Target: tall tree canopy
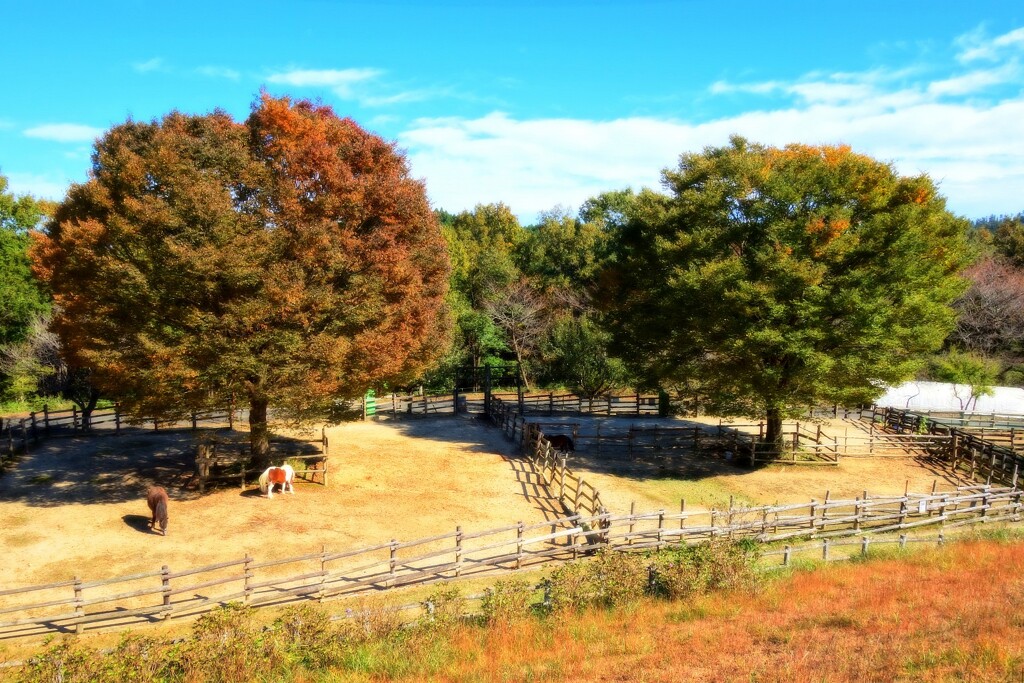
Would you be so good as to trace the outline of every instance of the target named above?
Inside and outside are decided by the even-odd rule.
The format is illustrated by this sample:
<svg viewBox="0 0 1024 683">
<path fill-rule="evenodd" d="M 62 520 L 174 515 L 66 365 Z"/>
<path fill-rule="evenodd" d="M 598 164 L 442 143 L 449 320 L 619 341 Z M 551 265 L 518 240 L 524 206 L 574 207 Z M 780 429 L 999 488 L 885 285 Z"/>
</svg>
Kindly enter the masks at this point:
<svg viewBox="0 0 1024 683">
<path fill-rule="evenodd" d="M 45 294 L 31 271 L 28 254 L 29 240 L 29 231 L 37 227 L 45 214 L 54 210 L 49 202 L 38 200 L 28 195 L 16 196 L 8 191 L 8 179 L 0 174 L 0 346 L 21 342 L 25 338 L 33 318 L 45 312 L 49 306 L 49 296 Z"/>
<path fill-rule="evenodd" d="M 706 407 L 768 417 L 768 439 L 779 439 L 782 418 L 791 410 L 819 402 L 854 404 L 873 400 L 881 390 L 878 382 L 896 383 L 911 375 L 927 354 L 938 349 L 956 319 L 949 305 L 965 288 L 958 273 L 967 263 L 966 222 L 949 214 L 928 177 L 901 177 L 889 166 L 843 147 L 791 145 L 778 149 L 734 138 L 730 145 L 682 156 L 678 169 L 662 172 L 669 196 L 642 192 L 622 233 L 617 263 L 605 283 L 620 350 L 651 380 L 695 393 Z"/>
<path fill-rule="evenodd" d="M 174 112 L 155 122 L 128 121 L 112 128 L 96 143 L 90 181 L 73 187 L 34 249 L 37 272 L 50 283 L 59 311 L 54 324 L 72 357 L 94 371 L 93 381 L 140 414 L 173 415 L 238 398 L 249 404 L 254 457 L 267 459 L 267 408 L 271 405 L 278 417 L 301 420 L 330 414 L 339 400 L 359 395 L 373 382 L 406 380 L 427 365 L 447 344 L 443 307 L 450 267 L 444 241 L 421 182 L 411 178 L 402 153 L 325 106 L 262 94 L 244 125 L 220 111 L 198 117 Z"/>
</svg>

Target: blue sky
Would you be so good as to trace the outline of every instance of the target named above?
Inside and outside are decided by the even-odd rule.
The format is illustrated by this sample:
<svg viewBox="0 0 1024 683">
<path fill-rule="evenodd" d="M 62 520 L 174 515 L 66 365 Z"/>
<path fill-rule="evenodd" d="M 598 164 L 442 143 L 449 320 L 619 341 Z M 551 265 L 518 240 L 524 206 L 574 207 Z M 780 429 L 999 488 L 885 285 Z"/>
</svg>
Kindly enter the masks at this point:
<svg viewBox="0 0 1024 683">
<path fill-rule="evenodd" d="M 503 200 L 526 222 L 557 205 L 573 208 L 600 191 L 658 185 L 660 169 L 675 165 L 680 153 L 724 144 L 734 132 L 763 143 L 842 143 L 891 163 L 903 174 L 929 173 L 955 212 L 970 217 L 1024 211 L 1024 2 L 1006 0 L 813 2 L 680 1 L 676 2 L 518 2 L 466 1 L 353 3 L 309 0 L 287 2 L 43 2 L 0 0 L 5 31 L 0 46 L 5 85 L 0 107 L 0 168 L 14 192 L 59 199 L 69 184 L 87 178 L 91 142 L 106 129 L 129 118 L 150 121 L 174 109 L 201 114 L 218 107 L 243 120 L 261 87 L 276 95 L 318 99 L 406 150 L 413 175 L 425 180 L 433 205 L 453 212 Z"/>
</svg>

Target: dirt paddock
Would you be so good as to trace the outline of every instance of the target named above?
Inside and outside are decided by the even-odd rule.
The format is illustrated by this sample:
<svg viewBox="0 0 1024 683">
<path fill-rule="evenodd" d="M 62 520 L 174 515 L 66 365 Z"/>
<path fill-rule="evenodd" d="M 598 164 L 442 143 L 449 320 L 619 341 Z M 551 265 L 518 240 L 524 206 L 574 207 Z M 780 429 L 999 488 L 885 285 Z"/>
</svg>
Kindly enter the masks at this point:
<svg viewBox="0 0 1024 683">
<path fill-rule="evenodd" d="M 502 433 L 474 419 L 440 418 L 348 423 L 327 430 L 331 444 L 329 487 L 298 481 L 295 495 L 279 494 L 268 500 L 254 487 L 223 486 L 200 496 L 191 480 L 196 435 L 190 432 L 127 432 L 122 435 L 49 440 L 39 444 L 0 479 L 0 589 L 58 581 L 77 576 L 88 580 L 155 570 L 166 564 L 174 571 L 249 556 L 263 561 L 320 551 L 353 549 L 392 540 L 409 540 L 453 531 L 458 524 L 469 533 L 519 522 L 536 523 L 561 515 Z M 928 489 L 937 478 L 941 489 L 953 487 L 939 468 L 909 459 L 850 460 L 839 467 L 806 469 L 775 466 L 752 470 L 717 461 L 662 477 L 608 471 L 582 461 L 576 467 L 600 492 L 614 512 L 626 512 L 634 501 L 638 510 L 677 507 L 682 497 L 693 507 L 722 506 L 733 496 L 741 503 L 807 500 L 830 490 L 833 497 L 858 495 L 863 490 L 886 493 Z M 171 497 L 168 537 L 149 531 L 145 492 L 151 484 L 165 485 Z"/>
</svg>

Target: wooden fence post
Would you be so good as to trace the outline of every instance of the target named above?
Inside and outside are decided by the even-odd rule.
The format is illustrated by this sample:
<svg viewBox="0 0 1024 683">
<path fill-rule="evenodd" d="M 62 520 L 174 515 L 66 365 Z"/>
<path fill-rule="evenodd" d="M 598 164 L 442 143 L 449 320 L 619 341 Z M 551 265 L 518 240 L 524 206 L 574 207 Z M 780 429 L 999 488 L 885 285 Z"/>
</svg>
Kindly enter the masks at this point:
<svg viewBox="0 0 1024 683">
<path fill-rule="evenodd" d="M 328 555 L 326 548 L 326 545 L 322 545 L 322 549 L 320 559 L 320 583 L 317 600 L 322 603 L 326 594 L 326 582 L 328 573 L 326 567 Z"/>
<path fill-rule="evenodd" d="M 48 404 L 44 404 L 43 408 L 44 422 L 44 430 L 46 434 L 49 434 L 50 427 L 49 422 L 49 417 Z"/>
<path fill-rule="evenodd" d="M 161 569 L 162 599 L 162 605 L 164 609 L 163 619 L 169 617 L 171 601 L 170 572 L 168 565 L 163 565 Z"/>
<path fill-rule="evenodd" d="M 121 423 L 120 404 L 116 402 L 114 406 L 115 422 L 115 433 L 120 434 L 121 427 Z"/>
<path fill-rule="evenodd" d="M 398 544 L 396 539 L 392 539 L 390 543 L 389 554 L 389 577 L 388 581 L 389 587 L 395 586 L 397 565 L 397 546 Z"/>
<path fill-rule="evenodd" d="M 252 592 L 251 586 L 254 573 L 251 568 L 253 558 L 246 554 L 243 560 L 243 604 L 248 604 L 251 598 Z"/>
<path fill-rule="evenodd" d="M 83 598 L 82 580 L 77 576 L 73 577 L 74 585 L 74 598 L 75 616 L 80 619 L 85 617 Z M 80 620 L 75 626 L 75 632 L 77 636 L 82 633 L 84 629 L 84 623 Z"/>
<path fill-rule="evenodd" d="M 523 547 L 524 523 L 519 520 L 517 527 L 517 546 L 516 569 L 520 569 L 523 555 Z"/>
<path fill-rule="evenodd" d="M 463 534 L 461 526 L 457 526 L 456 529 L 455 570 L 455 576 L 458 577 L 461 573 L 463 558 Z M 523 525 L 520 522 L 520 527 Z"/>
</svg>

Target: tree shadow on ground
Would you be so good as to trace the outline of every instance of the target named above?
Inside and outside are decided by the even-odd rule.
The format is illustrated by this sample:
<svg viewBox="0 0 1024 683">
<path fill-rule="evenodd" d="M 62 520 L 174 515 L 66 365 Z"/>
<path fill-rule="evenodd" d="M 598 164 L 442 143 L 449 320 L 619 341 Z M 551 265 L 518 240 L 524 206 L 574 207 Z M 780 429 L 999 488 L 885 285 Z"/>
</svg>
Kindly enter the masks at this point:
<svg viewBox="0 0 1024 683">
<path fill-rule="evenodd" d="M 48 507 L 79 503 L 121 503 L 134 500 L 144 500 L 149 487 L 156 485 L 165 487 L 173 499 L 188 500 L 200 497 L 195 462 L 197 445 L 202 441 L 215 441 L 239 452 L 248 441 L 248 433 L 225 429 L 213 429 L 158 431 L 123 427 L 119 436 L 107 431 L 67 438 L 50 438 L 31 445 L 29 453 L 21 455 L 0 477 L 0 501 L 19 501 L 31 506 Z M 303 440 L 274 436 L 274 447 L 282 456 L 308 451 L 312 446 Z"/>
</svg>

